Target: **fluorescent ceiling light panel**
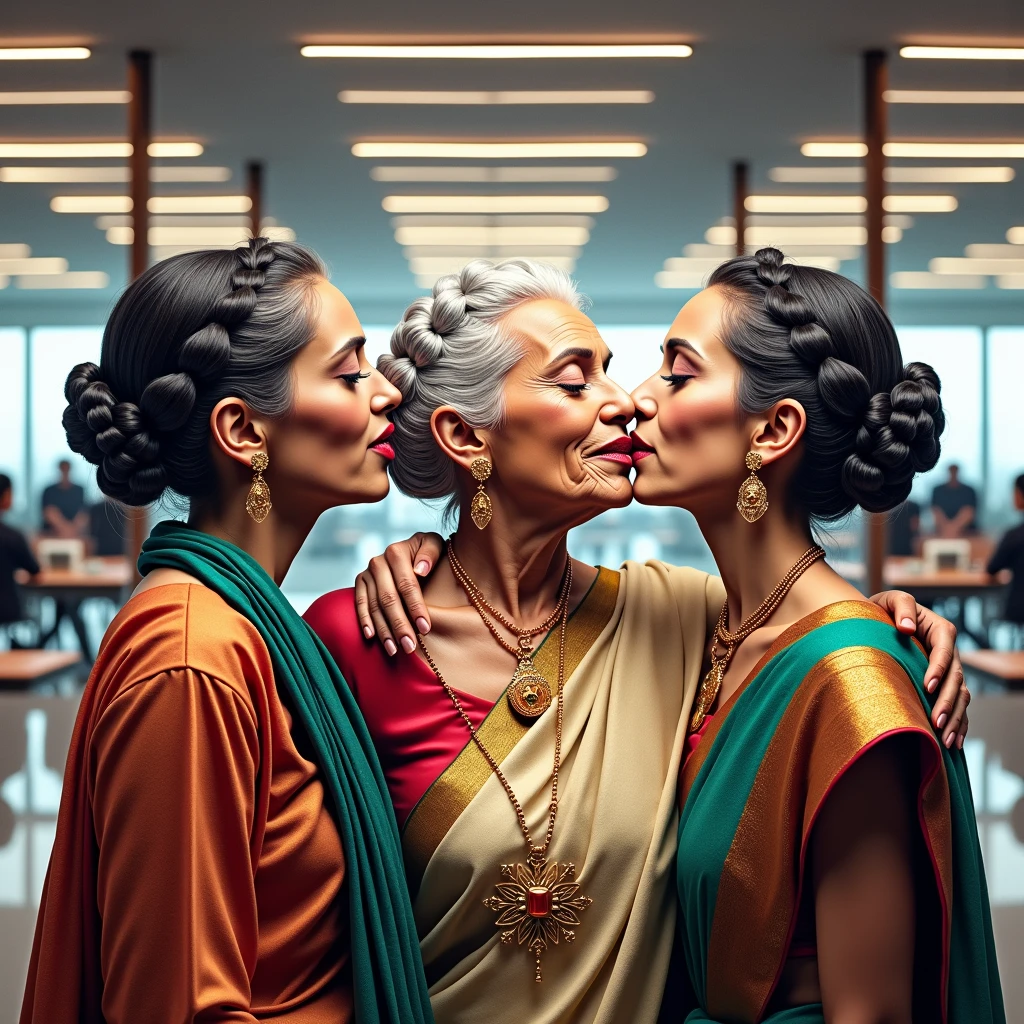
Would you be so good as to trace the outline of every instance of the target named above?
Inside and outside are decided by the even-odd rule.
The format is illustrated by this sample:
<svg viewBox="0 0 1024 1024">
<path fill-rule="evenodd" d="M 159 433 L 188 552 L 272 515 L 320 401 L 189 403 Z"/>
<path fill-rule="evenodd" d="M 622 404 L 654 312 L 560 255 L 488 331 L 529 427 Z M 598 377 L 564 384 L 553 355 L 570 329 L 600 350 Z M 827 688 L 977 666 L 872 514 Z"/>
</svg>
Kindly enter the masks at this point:
<svg viewBox="0 0 1024 1024">
<path fill-rule="evenodd" d="M 901 57 L 913 59 L 1024 60 L 1024 48 L 1016 47 L 988 47 L 911 45 L 902 47 L 899 52 Z"/>
<path fill-rule="evenodd" d="M 390 222 L 392 227 L 432 227 L 445 229 L 451 227 L 573 227 L 591 229 L 595 223 L 594 217 L 573 215 L 437 215 L 412 214 L 392 217 Z"/>
<path fill-rule="evenodd" d="M 55 196 L 50 203 L 50 207 L 53 212 L 78 214 L 85 213 L 126 213 L 132 210 L 132 197 L 121 195 L 110 195 L 108 196 Z"/>
<path fill-rule="evenodd" d="M 644 156 L 647 151 L 646 145 L 638 141 L 576 142 L 418 142 L 367 141 L 355 143 L 351 150 L 354 156 L 364 158 L 519 159 L 569 158 L 636 158 Z"/>
<path fill-rule="evenodd" d="M 0 275 L 0 290 L 6 289 L 8 287 L 10 280 L 9 276 L 4 275 Z"/>
<path fill-rule="evenodd" d="M 1018 142 L 888 142 L 883 147 L 883 151 L 886 156 L 900 158 L 953 158 L 1006 159 L 1024 158 L 1024 143 Z"/>
<path fill-rule="evenodd" d="M 150 215 L 149 226 L 184 227 L 233 227 L 249 229 L 251 225 L 251 218 L 243 214 L 227 214 L 223 215 Z M 125 215 L 102 215 L 97 217 L 94 222 L 97 228 L 104 230 L 114 227 L 133 227 L 133 218 L 131 214 Z M 264 227 L 270 226 L 265 220 Z"/>
<path fill-rule="evenodd" d="M 35 166 L 9 166 L 0 168 L 0 183 L 126 183 L 130 181 L 130 169 L 124 166 L 94 167 Z M 206 167 L 182 166 L 178 167 L 155 167 L 150 169 L 150 180 L 155 183 L 211 183 L 228 181 L 232 175 L 229 167 Z"/>
<path fill-rule="evenodd" d="M 229 248 L 247 241 L 251 234 L 247 226 L 155 226 L 148 229 L 148 242 L 150 246 L 159 247 L 167 246 L 185 249 L 204 248 Z M 131 245 L 134 238 L 133 228 L 125 226 L 114 226 L 105 231 L 108 243 L 119 245 Z M 295 232 L 291 228 L 279 226 L 264 226 L 261 230 L 263 235 L 273 241 L 295 241 Z"/>
<path fill-rule="evenodd" d="M 808 157 L 842 158 L 846 157 L 859 158 L 867 155 L 867 145 L 862 142 L 808 142 L 801 145 L 801 154 Z"/>
<path fill-rule="evenodd" d="M 789 195 L 752 195 L 747 197 L 744 203 L 746 210 L 755 213 L 864 213 L 867 208 L 866 198 L 859 196 L 811 196 Z"/>
<path fill-rule="evenodd" d="M 965 247 L 964 254 L 967 258 L 982 259 L 1004 259 L 1009 258 L 1018 259 L 1024 257 L 1024 248 L 1010 244 L 983 244 L 970 244 Z"/>
<path fill-rule="evenodd" d="M 416 275 L 445 274 L 456 272 L 477 257 L 464 255 L 460 257 L 432 256 L 409 258 L 409 269 Z M 538 260 L 568 272 L 572 272 L 575 268 L 576 259 L 572 257 L 554 256 L 527 255 L 525 258 Z"/>
<path fill-rule="evenodd" d="M 941 275 L 972 274 L 991 275 L 1011 273 L 1024 273 L 1024 253 L 1019 258 L 1001 259 L 982 259 L 950 257 L 940 257 L 929 260 L 928 269 L 933 273 Z"/>
<path fill-rule="evenodd" d="M 1015 176 L 1014 168 L 1008 167 L 885 167 L 884 180 L 895 183 L 1005 183 L 1013 180 Z M 775 167 L 770 170 L 769 179 L 781 183 L 862 183 L 866 177 L 864 167 L 851 166 L 847 167 Z"/>
<path fill-rule="evenodd" d="M 496 44 L 474 45 L 469 44 L 437 45 L 343 45 L 305 45 L 299 50 L 302 56 L 313 58 L 467 59 L 514 59 L 643 58 L 687 58 L 693 53 L 692 47 L 685 44 L 585 44 L 581 45 L 567 44 L 512 45 Z"/>
<path fill-rule="evenodd" d="M 131 93 L 121 90 L 94 91 L 80 90 L 76 91 L 8 91 L 0 92 L 0 105 L 31 105 L 126 104 L 130 101 Z"/>
<path fill-rule="evenodd" d="M 988 285 L 986 276 L 965 274 L 955 275 L 939 275 L 927 272 L 915 271 L 901 271 L 890 274 L 889 284 L 895 289 L 916 290 L 983 289 Z"/>
<path fill-rule="evenodd" d="M 467 259 L 479 258 L 488 259 L 532 258 L 547 262 L 554 257 L 567 257 L 578 259 L 582 254 L 582 246 L 536 245 L 532 246 L 512 245 L 489 246 L 483 245 L 417 245 L 404 248 L 403 255 L 408 259 L 427 257 L 441 257 Z"/>
<path fill-rule="evenodd" d="M 518 212 L 541 213 L 565 212 L 570 213 L 599 213 L 608 209 L 607 197 L 597 195 L 535 196 L 488 196 L 484 195 L 452 196 L 423 195 L 419 196 L 388 196 L 383 199 L 382 206 L 385 211 L 393 213 L 423 212 L 428 213 L 513 213 Z"/>
<path fill-rule="evenodd" d="M 26 258 L 0 259 L 0 274 L 7 275 L 31 274 L 38 275 L 60 274 L 68 271 L 68 262 L 65 258 L 36 257 Z"/>
<path fill-rule="evenodd" d="M 21 289 L 103 289 L 109 287 L 110 282 L 109 275 L 104 272 L 96 271 L 76 271 L 59 274 L 47 275 L 34 274 L 28 275 L 21 275 L 16 278 L 16 288 Z"/>
<path fill-rule="evenodd" d="M 886 90 L 883 95 L 886 102 L 894 104 L 1024 104 L 1024 91 L 934 90 Z"/>
<path fill-rule="evenodd" d="M 571 227 L 509 227 L 471 226 L 446 228 L 429 226 L 425 227 L 401 227 L 395 230 L 395 238 L 399 245 L 528 245 L 585 245 L 590 237 L 588 229 Z"/>
<path fill-rule="evenodd" d="M 865 172 L 863 167 L 855 166 L 825 167 L 810 167 L 777 167 L 771 168 L 768 175 L 770 180 L 782 183 L 858 183 L 865 181 Z"/>
<path fill-rule="evenodd" d="M 901 242 L 903 235 L 903 230 L 895 226 L 884 226 L 882 230 L 882 242 L 891 244 Z"/>
<path fill-rule="evenodd" d="M 1007 242 L 1016 245 L 1020 245 L 1024 244 L 1024 227 L 1019 226 L 1009 228 L 1006 234 Z"/>
<path fill-rule="evenodd" d="M 5 60 L 73 60 L 86 59 L 91 56 L 91 52 L 88 48 L 79 46 L 69 47 L 6 47 L 0 48 L 0 61 Z"/>
<path fill-rule="evenodd" d="M 570 182 L 605 182 L 613 180 L 618 176 L 615 168 L 598 166 L 590 167 L 515 167 L 464 166 L 460 167 L 431 166 L 423 167 L 378 166 L 371 169 L 370 175 L 373 180 L 391 182 L 539 183 Z"/>
<path fill-rule="evenodd" d="M 0 141 L 0 158 L 26 159 L 31 158 L 125 158 L 132 156 L 132 145 L 126 142 L 18 142 Z M 191 142 L 154 142 L 149 145 L 148 154 L 153 157 L 195 157 L 203 154 L 202 144 Z"/>
<path fill-rule="evenodd" d="M 189 213 L 244 213 L 250 211 L 253 203 L 250 197 L 243 195 L 223 195 L 219 196 L 176 196 L 152 197 L 147 204 L 148 212 L 160 214 Z"/>
<path fill-rule="evenodd" d="M 1024 289 L 1024 273 L 1017 273 L 1015 274 L 998 275 L 995 280 L 997 286 L 1001 289 Z"/>
<path fill-rule="evenodd" d="M 594 104 L 647 104 L 654 101 L 654 93 L 647 90 L 611 90 L 479 91 L 375 90 L 343 90 L 338 95 L 340 102 L 348 104 L 453 105 L 571 105 Z"/>
<path fill-rule="evenodd" d="M 663 271 L 656 272 L 654 279 L 656 286 L 663 289 L 684 290 L 699 290 L 703 288 L 705 279 L 709 274 L 695 271 L 679 272 Z"/>
<path fill-rule="evenodd" d="M 792 226 L 751 226 L 746 229 L 744 241 L 747 246 L 779 245 L 784 248 L 789 245 L 840 246 L 861 246 L 867 244 L 867 230 L 860 226 L 816 226 L 812 227 Z M 725 225 L 716 225 L 705 232 L 705 241 L 710 244 L 735 245 L 736 228 Z"/>
<path fill-rule="evenodd" d="M 30 257 L 31 253 L 31 249 L 27 244 L 17 243 L 0 244 L 0 259 L 26 259 Z"/>
<path fill-rule="evenodd" d="M 890 195 L 883 198 L 883 207 L 887 212 L 902 213 L 943 213 L 956 211 L 958 204 L 957 199 L 950 195 Z"/>
<path fill-rule="evenodd" d="M 856 246 L 786 245 L 786 255 L 798 259 L 803 259 L 823 257 L 839 261 L 859 259 L 860 249 Z M 731 244 L 723 245 L 696 243 L 683 246 L 683 256 L 691 258 L 716 258 L 721 262 L 735 255 L 735 241 Z M 753 253 L 753 247 L 745 247 Z"/>
</svg>

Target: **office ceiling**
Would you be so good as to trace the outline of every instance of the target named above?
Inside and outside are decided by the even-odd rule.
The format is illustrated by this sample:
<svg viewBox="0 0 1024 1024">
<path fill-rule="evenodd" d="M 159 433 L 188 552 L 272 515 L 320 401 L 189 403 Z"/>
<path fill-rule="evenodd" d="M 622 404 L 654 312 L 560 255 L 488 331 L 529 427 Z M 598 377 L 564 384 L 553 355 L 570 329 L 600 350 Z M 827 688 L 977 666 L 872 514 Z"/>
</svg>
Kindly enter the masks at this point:
<svg viewBox="0 0 1024 1024">
<path fill-rule="evenodd" d="M 862 50 L 888 49 L 890 88 L 1024 90 L 1024 62 L 905 60 L 896 54 L 903 43 L 1024 44 L 1024 6 L 1017 0 L 895 0 L 848 4 L 801 0 L 772 5 L 743 0 L 713 4 L 636 0 L 628 5 L 588 2 L 342 4 L 311 0 L 274 3 L 233 0 L 158 2 L 42 0 L 6 6 L 0 45 L 85 43 L 94 55 L 83 61 L 0 61 L 0 91 L 125 88 L 125 52 L 142 47 L 155 54 L 154 128 L 157 138 L 200 140 L 206 152 L 198 159 L 158 161 L 159 165 L 228 165 L 233 175 L 229 184 L 159 185 L 158 195 L 244 192 L 243 163 L 254 158 L 266 163 L 265 212 L 323 255 L 366 323 L 385 323 L 420 292 L 381 200 L 394 194 L 602 194 L 610 205 L 595 221 L 574 273 L 595 301 L 594 318 L 611 322 L 666 322 L 688 293 L 656 288 L 654 275 L 731 211 L 730 164 L 749 160 L 752 193 L 857 194 L 858 185 L 781 185 L 767 177 L 772 166 L 843 165 L 855 160 L 807 160 L 798 148 L 804 140 L 860 136 Z M 424 165 L 428 160 L 361 160 L 350 153 L 353 142 L 369 138 L 498 140 L 639 139 L 649 147 L 642 159 L 551 161 L 560 164 L 615 166 L 617 178 L 600 184 L 510 185 L 384 183 L 370 179 L 372 166 Z M 0 183 L 0 243 L 27 243 L 35 256 L 64 256 L 73 271 L 105 271 L 112 281 L 106 290 L 26 291 L 12 285 L 0 293 L 0 322 L 100 322 L 126 280 L 128 249 L 108 242 L 94 215 L 52 213 L 54 195 L 117 194 L 124 186 Z M 886 246 L 890 271 L 925 271 L 932 257 L 962 257 L 967 244 L 1005 243 L 1007 229 L 1024 223 L 1024 159 L 895 161 L 900 166 L 980 163 L 1012 166 L 1016 180 L 998 184 L 893 185 L 893 192 L 954 194 L 956 212 L 916 215 L 900 242 Z M 694 56 L 684 60 L 426 60 L 306 59 L 298 53 L 303 42 L 689 42 Z M 466 106 L 341 104 L 341 89 L 519 90 L 564 89 L 651 90 L 655 100 L 645 105 Z M 926 140 L 1024 140 L 1024 105 L 900 105 L 889 106 L 890 137 Z M 0 106 L 0 140 L 124 138 L 127 108 L 118 105 Z M 981 291 L 891 291 L 891 308 L 904 321 L 1022 322 L 1024 293 L 990 286 Z M 49 163 L 111 166 L 117 161 L 0 160 L 2 167 Z M 452 160 L 447 163 L 508 166 L 512 161 Z M 841 267 L 858 280 L 864 271 L 856 260 Z"/>
</svg>

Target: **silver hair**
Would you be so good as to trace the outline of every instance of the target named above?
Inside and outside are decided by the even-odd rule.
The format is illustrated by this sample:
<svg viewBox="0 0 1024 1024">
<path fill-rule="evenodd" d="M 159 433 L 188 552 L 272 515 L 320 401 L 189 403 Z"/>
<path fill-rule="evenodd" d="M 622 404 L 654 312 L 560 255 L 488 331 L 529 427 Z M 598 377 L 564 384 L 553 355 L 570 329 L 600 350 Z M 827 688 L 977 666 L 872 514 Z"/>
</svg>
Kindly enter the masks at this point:
<svg viewBox="0 0 1024 1024">
<path fill-rule="evenodd" d="M 485 260 L 470 261 L 459 273 L 439 278 L 430 295 L 413 301 L 391 336 L 391 352 L 378 359 L 378 369 L 402 392 L 403 401 L 393 414 L 396 456 L 390 470 L 397 485 L 405 494 L 420 498 L 449 498 L 445 514 L 453 514 L 459 502 L 458 466 L 438 448 L 429 425 L 434 410 L 450 405 L 475 429 L 497 429 L 504 417 L 504 381 L 524 354 L 522 346 L 503 326 L 503 319 L 518 306 L 535 299 L 557 299 L 582 310 L 587 304 L 567 274 L 548 264 L 523 258 L 495 263 Z"/>
</svg>

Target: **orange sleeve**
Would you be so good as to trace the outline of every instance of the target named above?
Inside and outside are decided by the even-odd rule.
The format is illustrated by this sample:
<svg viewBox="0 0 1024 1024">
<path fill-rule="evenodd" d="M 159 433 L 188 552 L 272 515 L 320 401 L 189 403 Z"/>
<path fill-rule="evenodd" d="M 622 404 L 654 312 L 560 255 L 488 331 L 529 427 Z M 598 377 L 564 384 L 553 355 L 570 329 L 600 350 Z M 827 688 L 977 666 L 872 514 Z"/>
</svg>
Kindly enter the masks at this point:
<svg viewBox="0 0 1024 1024">
<path fill-rule="evenodd" d="M 258 928 L 254 876 L 263 827 L 255 821 L 260 751 L 255 713 L 235 689 L 214 677 L 190 668 L 177 668 L 129 686 L 105 708 L 96 726 L 90 754 L 95 836 L 99 847 L 97 898 L 102 923 L 100 962 L 104 981 L 102 1009 L 106 1024 L 151 1021 L 179 1024 L 256 1021 L 250 1010 L 250 981 L 256 964 Z"/>
</svg>

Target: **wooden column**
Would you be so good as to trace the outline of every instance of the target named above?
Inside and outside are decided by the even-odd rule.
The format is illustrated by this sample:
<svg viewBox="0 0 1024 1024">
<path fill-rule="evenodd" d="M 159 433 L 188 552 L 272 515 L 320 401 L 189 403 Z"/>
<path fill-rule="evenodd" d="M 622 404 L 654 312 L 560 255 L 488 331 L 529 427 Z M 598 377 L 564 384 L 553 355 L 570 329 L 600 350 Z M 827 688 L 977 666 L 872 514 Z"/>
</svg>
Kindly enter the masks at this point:
<svg viewBox="0 0 1024 1024">
<path fill-rule="evenodd" d="M 734 217 L 736 228 L 736 255 L 744 255 L 745 251 L 746 209 L 745 203 L 749 195 L 748 178 L 748 164 L 742 161 L 738 161 L 733 164 L 733 197 Z"/>
<path fill-rule="evenodd" d="M 259 235 L 263 217 L 263 163 L 251 160 L 246 166 L 247 188 L 247 194 L 251 201 L 250 216 L 251 233 L 254 238 Z"/>
<path fill-rule="evenodd" d="M 147 269 L 149 262 L 149 247 L 148 240 L 149 218 L 148 203 L 151 191 L 149 147 L 152 140 L 152 100 L 151 77 L 152 55 L 149 51 L 134 50 L 128 54 L 128 89 L 131 95 L 128 114 L 129 140 L 133 148 L 130 163 L 130 193 L 132 200 L 133 241 L 131 247 L 130 277 L 133 281 Z M 137 563 L 143 542 L 148 534 L 148 514 L 144 508 L 132 508 L 128 517 L 129 533 L 126 553 L 133 566 Z"/>
<path fill-rule="evenodd" d="M 883 239 L 885 182 L 884 173 L 885 159 L 883 149 L 887 134 L 887 112 L 884 94 L 887 84 L 886 53 L 880 50 L 871 50 L 864 53 L 864 102 L 866 155 L 865 160 L 867 246 L 866 251 L 866 272 L 868 291 L 885 308 L 885 252 Z M 883 589 L 883 572 L 887 549 L 887 521 L 883 515 L 868 514 L 866 543 L 867 555 L 866 561 L 868 593 L 873 594 Z"/>
</svg>

